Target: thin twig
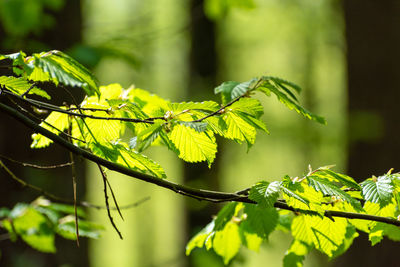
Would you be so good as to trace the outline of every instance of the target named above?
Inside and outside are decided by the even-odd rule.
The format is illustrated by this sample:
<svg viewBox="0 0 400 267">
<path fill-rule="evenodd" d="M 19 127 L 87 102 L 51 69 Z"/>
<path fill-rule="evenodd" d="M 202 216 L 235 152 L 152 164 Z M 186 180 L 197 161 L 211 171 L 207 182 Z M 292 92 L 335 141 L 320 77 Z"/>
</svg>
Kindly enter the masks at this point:
<svg viewBox="0 0 400 267">
<path fill-rule="evenodd" d="M 22 162 L 12 159 L 3 155 L 0 155 L 0 158 L 4 159 L 11 162 L 19 164 L 25 167 L 29 167 L 39 169 L 53 169 L 65 167 L 71 166 L 71 164 L 70 162 L 61 164 L 54 165 L 50 165 L 46 166 L 33 164 Z"/>
<path fill-rule="evenodd" d="M 102 176 L 103 180 L 104 192 L 105 198 L 105 202 L 107 209 L 107 213 L 110 221 L 113 227 L 119 236 L 121 240 L 123 239 L 122 235 L 118 228 L 114 222 L 113 218 L 111 214 L 108 201 L 107 184 L 107 179 L 102 168 L 98 163 L 97 165 L 98 167 Z"/>
<path fill-rule="evenodd" d="M 138 206 L 151 199 L 150 198 L 149 196 L 148 196 L 138 201 L 127 205 L 121 206 L 120 205 L 119 209 L 122 210 L 133 208 Z M 90 208 L 103 209 L 107 209 L 107 207 L 93 204 L 86 202 L 82 201 L 84 202 L 80 202 L 81 205 Z M 113 210 L 117 210 L 117 208 L 115 207 L 109 207 L 109 209 Z"/>
<path fill-rule="evenodd" d="M 41 109 L 57 112 L 66 114 L 77 117 L 87 118 L 101 120 L 113 120 L 131 122 L 137 123 L 141 123 L 154 124 L 154 120 L 144 120 L 131 118 L 121 117 L 106 117 L 90 115 L 88 114 L 71 112 L 60 108 L 56 106 L 43 102 L 31 99 L 25 98 L 6 90 L 4 90 L 3 93 L 10 95 L 19 99 L 31 105 Z"/>
<path fill-rule="evenodd" d="M 123 216 L 121 212 L 117 201 L 113 190 L 107 176 L 106 172 L 103 169 L 102 172 L 105 177 L 106 177 L 106 181 L 111 193 L 113 200 L 113 201 L 118 212 L 122 220 L 124 220 Z M 101 169 L 101 166 L 100 167 Z"/>
<path fill-rule="evenodd" d="M 246 96 L 246 94 L 242 94 L 244 95 L 241 95 L 232 100 L 228 103 L 224 105 L 219 109 L 211 113 L 206 116 L 196 120 L 190 121 L 193 122 L 200 122 L 208 118 L 219 114 L 223 114 L 223 113 L 225 109 L 241 99 L 242 98 Z M 249 91 L 250 91 L 256 88 L 261 80 L 263 79 L 261 78 L 259 78 L 255 84 Z"/>
<path fill-rule="evenodd" d="M 77 189 L 76 174 L 76 170 L 72 152 L 69 152 L 71 162 L 71 166 L 73 189 L 74 207 L 75 222 L 77 239 L 76 240 L 78 248 L 79 246 L 79 225 L 78 221 L 77 202 Z"/>
<path fill-rule="evenodd" d="M 244 96 L 240 96 L 231 101 L 217 110 L 199 119 L 191 121 L 192 122 L 200 122 L 210 117 L 220 114 L 222 114 L 226 108 L 230 106 L 241 99 Z"/>
<path fill-rule="evenodd" d="M 0 160 L 0 167 L 2 168 L 9 174 L 11 178 L 21 184 L 22 186 L 27 187 L 39 192 L 43 195 L 58 202 L 62 202 L 65 203 L 65 199 L 60 198 L 52 194 L 45 191 L 41 188 L 34 185 L 28 183 L 18 177 Z"/>
<path fill-rule="evenodd" d="M 71 164 L 71 171 L 73 187 L 73 192 L 74 208 L 75 222 L 76 230 L 76 234 L 77 238 L 76 239 L 77 245 L 79 248 L 79 224 L 78 220 L 77 203 L 77 175 L 75 165 L 73 152 L 69 151 L 69 155 Z M 71 135 L 72 129 L 72 124 L 69 116 L 68 118 L 68 126 L 69 124 L 68 130 L 68 134 Z M 68 141 L 72 142 L 72 138 Z"/>
</svg>

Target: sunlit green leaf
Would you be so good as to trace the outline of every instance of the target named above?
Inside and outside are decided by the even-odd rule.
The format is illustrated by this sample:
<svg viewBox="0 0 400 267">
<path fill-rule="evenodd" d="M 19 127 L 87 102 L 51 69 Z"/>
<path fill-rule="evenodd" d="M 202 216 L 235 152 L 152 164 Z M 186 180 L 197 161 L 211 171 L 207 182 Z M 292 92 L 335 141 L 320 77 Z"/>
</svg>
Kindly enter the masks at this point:
<svg viewBox="0 0 400 267">
<path fill-rule="evenodd" d="M 231 110 L 239 112 L 248 114 L 257 119 L 259 119 L 264 113 L 264 109 L 259 100 L 252 98 L 242 98 L 227 108 L 227 110 Z"/>
<path fill-rule="evenodd" d="M 219 109 L 219 104 L 213 101 L 204 101 L 202 102 L 189 102 L 175 103 L 171 103 L 170 106 L 170 110 L 171 110 L 176 113 L 193 110 L 203 110 L 209 112 L 213 112 Z"/>
<path fill-rule="evenodd" d="M 303 187 L 300 183 L 291 181 L 290 177 L 286 176 L 281 184 L 281 189 L 283 193 L 283 195 L 289 205 L 294 207 L 297 208 L 303 208 L 303 206 L 297 206 L 299 205 L 295 202 L 298 201 L 304 205 L 308 207 L 309 207 L 310 201 L 306 198 L 300 195 L 299 193 L 304 192 L 304 188 Z"/>
<path fill-rule="evenodd" d="M 79 63 L 67 55 L 57 50 L 53 50 L 45 53 L 35 54 L 33 56 L 33 63 L 35 67 L 40 69 L 49 74 L 50 77 L 54 79 L 58 82 L 68 86 L 79 87 L 83 88 L 88 95 L 100 94 L 99 90 L 97 86 L 96 81 L 92 73 Z"/>
<path fill-rule="evenodd" d="M 172 142 L 179 151 L 179 157 L 186 161 L 190 162 L 194 162 L 207 161 L 209 166 L 214 161 L 215 155 L 217 151 L 217 145 L 215 141 L 215 137 L 205 132 L 198 132 L 192 128 L 179 124 L 174 127 L 172 131 L 169 135 L 169 137 Z"/>
<path fill-rule="evenodd" d="M 256 136 L 256 129 L 245 121 L 244 119 L 240 117 L 240 115 L 234 112 L 228 112 L 223 115 L 223 118 L 227 126 L 224 137 L 229 138 L 227 139 L 232 139 L 239 143 L 246 141 L 249 147 L 254 144 Z"/>
<path fill-rule="evenodd" d="M 223 207 L 219 212 L 215 220 L 215 224 L 214 229 L 216 231 L 223 229 L 227 223 L 228 222 L 230 221 L 235 214 L 235 212 L 237 204 L 236 202 L 231 202 Z"/>
<path fill-rule="evenodd" d="M 34 84 L 29 83 L 26 79 L 22 78 L 18 78 L 10 76 L 0 76 L 0 87 L 4 87 L 9 90 L 15 93 L 16 94 L 21 95 L 27 92 L 28 95 L 35 94 L 47 99 L 51 98 L 45 91 L 39 88 L 34 86 Z"/>
<path fill-rule="evenodd" d="M 266 181 L 262 181 L 253 186 L 250 190 L 249 195 L 249 199 L 256 201 L 259 205 L 266 207 L 273 207 L 274 204 L 279 196 L 280 190 L 280 182 L 276 181 L 270 183 Z"/>
<path fill-rule="evenodd" d="M 294 239 L 292 243 L 285 256 L 283 260 L 283 266 L 286 267 L 302 267 L 305 256 L 309 253 L 310 247 L 303 243 L 298 240 Z"/>
<path fill-rule="evenodd" d="M 368 179 L 361 183 L 362 191 L 365 200 L 375 203 L 379 203 L 381 207 L 388 205 L 391 201 L 393 197 L 393 184 L 391 178 L 385 175 L 377 178 Z"/>
<path fill-rule="evenodd" d="M 161 166 L 144 155 L 137 152 L 129 149 L 127 145 L 122 143 L 116 144 L 109 143 L 104 145 L 97 143 L 92 143 L 91 148 L 94 154 L 106 159 L 120 164 L 128 168 L 145 173 L 147 173 L 160 178 L 165 178 L 166 174 Z"/>
<path fill-rule="evenodd" d="M 383 207 L 378 203 L 375 203 L 367 201 L 364 205 L 364 209 L 367 214 L 369 214 L 384 217 L 388 217 L 395 218 L 397 215 L 397 209 L 396 205 L 392 202 Z M 374 232 L 373 230 L 367 231 L 365 232 L 373 234 L 370 238 L 371 241 L 375 243 L 379 242 L 381 240 L 384 233 L 382 229 L 377 228 Z M 369 229 L 374 229 L 379 223 L 375 221 L 366 221 L 367 224 Z M 354 221 L 356 220 L 352 220 L 350 221 Z"/>
<path fill-rule="evenodd" d="M 136 149 L 140 152 L 141 152 L 148 148 L 156 139 L 159 135 L 162 130 L 162 123 L 155 123 L 149 127 L 139 133 L 139 135 L 135 137 L 135 145 L 132 147 L 136 147 Z"/>
<path fill-rule="evenodd" d="M 243 228 L 248 232 L 257 234 L 260 238 L 264 239 L 268 239 L 269 234 L 274 230 L 278 222 L 278 217 L 279 217 L 278 213 L 276 209 L 272 207 L 262 207 L 258 205 L 250 204 L 245 203 L 244 211 L 247 215 L 247 218 L 241 223 Z"/>
<path fill-rule="evenodd" d="M 168 101 L 160 97 L 145 90 L 136 88 L 129 88 L 126 94 L 128 100 L 134 103 L 139 106 L 144 113 L 153 116 L 164 116 L 164 113 L 169 110 L 170 105 Z"/>
<path fill-rule="evenodd" d="M 231 81 L 225 82 L 223 83 L 214 90 L 215 94 L 221 93 L 222 100 L 223 104 L 225 104 L 233 100 L 234 99 L 243 95 L 253 88 L 250 86 L 257 80 L 256 78 L 252 79 L 252 80 L 240 83 L 239 82 Z"/>
<path fill-rule="evenodd" d="M 326 124 L 326 122 L 324 118 L 320 116 L 316 115 L 305 109 L 298 104 L 297 104 L 295 100 L 291 99 L 286 93 L 281 91 L 280 88 L 279 88 L 268 82 L 266 82 L 261 86 L 256 89 L 257 90 L 263 92 L 268 95 L 271 93 L 275 94 L 279 101 L 285 105 L 290 109 L 294 110 L 298 113 L 311 120 L 313 120 L 322 124 Z"/>
<path fill-rule="evenodd" d="M 49 116 L 46 118 L 44 122 L 40 123 L 40 126 L 50 131 L 55 134 L 59 135 L 62 132 L 68 128 L 69 124 L 69 119 L 67 114 L 58 112 L 51 112 Z M 43 148 L 49 146 L 53 141 L 47 138 L 40 134 L 33 134 L 32 137 L 33 141 L 31 145 L 31 148 Z M 65 109 L 64 107 L 60 107 L 61 109 Z"/>
<path fill-rule="evenodd" d="M 323 169 L 325 170 L 318 171 L 313 174 L 315 176 L 317 176 L 330 179 L 331 180 L 339 182 L 345 186 L 349 188 L 358 189 L 356 190 L 361 190 L 361 187 L 353 178 L 343 174 L 337 173 L 329 169 Z"/>
<path fill-rule="evenodd" d="M 248 232 L 247 225 L 240 224 L 239 228 L 239 232 L 241 237 L 242 244 L 246 246 L 249 249 L 258 252 L 263 240 L 260 236 L 253 232 L 249 231 Z"/>
<path fill-rule="evenodd" d="M 215 235 L 213 239 L 213 248 L 215 252 L 223 258 L 224 264 L 228 264 L 233 257 L 238 253 L 241 245 L 241 240 L 239 232 L 239 226 L 235 222 L 229 221 L 222 230 L 215 232 Z"/>
<path fill-rule="evenodd" d="M 347 220 L 343 218 L 335 218 L 335 222 L 326 217 L 321 218 L 317 216 L 301 215 L 302 216 L 297 216 L 293 219 L 292 228 L 292 233 L 294 238 L 307 244 L 312 245 L 317 249 L 331 257 L 336 250 L 343 244 L 345 238 L 347 225 L 348 225 Z"/>
<path fill-rule="evenodd" d="M 353 198 L 334 184 L 327 179 L 324 179 L 317 176 L 311 175 L 306 177 L 309 184 L 309 186 L 313 187 L 316 191 L 320 191 L 325 195 L 340 197 L 339 198 L 348 202 L 357 210 L 362 210 L 361 205 L 357 200 Z"/>
<path fill-rule="evenodd" d="M 193 249 L 197 247 L 202 248 L 207 240 L 213 232 L 214 226 L 214 220 L 210 223 L 204 228 L 196 235 L 190 240 L 186 246 L 186 255 L 189 255 Z"/>
</svg>

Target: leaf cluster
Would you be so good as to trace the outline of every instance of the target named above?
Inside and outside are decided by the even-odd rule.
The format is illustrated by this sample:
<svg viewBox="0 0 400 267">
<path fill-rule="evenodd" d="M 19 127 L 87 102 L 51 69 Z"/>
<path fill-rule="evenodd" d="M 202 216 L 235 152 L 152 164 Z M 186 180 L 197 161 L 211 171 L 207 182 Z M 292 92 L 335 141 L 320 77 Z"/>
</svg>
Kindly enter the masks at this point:
<svg viewBox="0 0 400 267">
<path fill-rule="evenodd" d="M 397 221 L 399 201 L 399 181 L 400 175 L 389 172 L 382 176 L 370 178 L 359 184 L 351 177 L 333 171 L 326 167 L 321 167 L 300 178 L 286 176 L 280 181 L 267 182 L 262 181 L 252 186 L 248 192 L 248 197 L 255 204 L 231 203 L 225 206 L 211 223 L 189 241 L 186 249 L 187 255 L 195 248 L 204 246 L 207 250 L 212 249 L 221 256 L 226 264 L 237 254 L 242 244 L 249 249 L 257 251 L 261 243 L 268 239 L 269 234 L 275 230 L 281 230 L 292 233 L 293 241 L 283 260 L 283 266 L 301 266 L 305 257 L 313 248 L 333 259 L 347 250 L 358 235 L 357 230 L 367 233 L 372 246 L 379 243 L 385 236 L 395 241 L 400 241 L 399 221 Z M 386 223 L 374 221 L 374 216 L 381 216 L 387 219 Z M 365 215 L 362 219 L 358 219 L 360 214 Z"/>
<path fill-rule="evenodd" d="M 55 203 L 43 198 L 39 198 L 31 203 L 17 203 L 11 210 L 6 208 L 0 208 L 0 227 L 7 231 L 11 240 L 15 242 L 19 238 L 33 248 L 43 252 L 52 253 L 56 253 L 55 240 L 56 235 L 72 240 L 76 240 L 76 229 L 74 213 L 74 207 L 70 205 Z M 94 223 L 90 222 L 85 219 L 86 215 L 83 209 L 78 208 L 79 224 L 79 235 L 83 237 L 95 238 L 96 239 L 100 237 L 100 233 L 103 229 L 103 227 Z"/>
<path fill-rule="evenodd" d="M 186 162 L 206 162 L 210 168 L 216 156 L 217 150 L 216 134 L 240 144 L 246 143 L 249 150 L 254 145 L 258 130 L 268 133 L 268 129 L 262 119 L 264 111 L 260 101 L 252 96 L 260 93 L 267 96 L 275 95 L 278 101 L 309 120 L 325 124 L 324 118 L 314 114 L 300 105 L 297 95 L 301 91 L 300 87 L 288 81 L 276 77 L 264 76 L 244 82 L 228 81 L 215 88 L 214 92 L 222 97 L 220 103 L 212 101 L 175 103 L 142 89 L 133 87 L 125 88 L 118 84 L 99 86 L 94 76 L 82 65 L 64 53 L 54 50 L 28 56 L 22 52 L 9 55 L 0 55 L 0 63 L 9 62 L 14 72 L 14 76 L 0 76 L 0 99 L 7 96 L 12 106 L 0 103 L 0 108 L 35 130 L 31 147 L 37 149 L 46 147 L 56 141 L 71 151 L 104 166 L 139 179 L 159 185 L 184 195 L 208 201 L 233 201 L 226 205 L 210 223 L 187 244 L 187 254 L 197 247 L 212 249 L 228 264 L 238 253 L 241 245 L 256 251 L 275 229 L 292 233 L 293 241 L 283 261 L 284 266 L 301 266 L 304 257 L 314 248 L 332 258 L 346 251 L 358 235 L 357 231 L 367 232 L 373 246 L 386 237 L 400 242 L 398 214 L 400 198 L 400 175 L 389 173 L 378 177 L 373 176 L 361 183 L 346 175 L 334 172 L 327 166 L 310 171 L 302 177 L 285 176 L 279 181 L 261 181 L 247 190 L 231 193 L 210 191 L 191 188 L 165 180 L 167 176 L 161 165 L 144 155 L 151 146 L 164 146 Z M 11 210 L 3 209 L 1 226 L 7 230 L 13 240 L 18 236 L 30 245 L 44 252 L 54 252 L 54 234 L 74 239 L 74 222 L 71 210 L 55 208 L 56 204 L 41 199 L 31 204 L 20 204 Z M 50 103 L 50 93 L 37 85 L 42 83 L 54 83 L 61 90 L 69 90 L 65 87 L 80 87 L 87 95 L 81 103 L 72 102 L 57 106 Z M 98 228 L 82 220 L 79 224 L 81 234 L 96 238 Z M 33 115 L 36 108 L 50 113 L 43 119 Z M 31 108 L 29 119 L 16 110 L 26 111 Z M 37 97 L 46 100 L 38 102 Z"/>
</svg>

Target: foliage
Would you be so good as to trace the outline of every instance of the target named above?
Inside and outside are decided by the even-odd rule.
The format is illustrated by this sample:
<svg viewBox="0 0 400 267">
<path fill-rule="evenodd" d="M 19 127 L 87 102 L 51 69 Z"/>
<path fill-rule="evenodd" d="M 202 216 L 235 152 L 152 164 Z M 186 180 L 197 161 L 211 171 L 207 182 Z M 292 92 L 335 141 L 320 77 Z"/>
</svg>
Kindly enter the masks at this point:
<svg viewBox="0 0 400 267">
<path fill-rule="evenodd" d="M 55 203 L 43 198 L 39 198 L 29 204 L 25 203 L 18 203 L 10 210 L 6 208 L 0 209 L 0 226 L 8 231 L 11 240 L 16 241 L 18 237 L 32 247 L 40 251 L 45 252 L 52 253 L 56 252 L 55 239 L 56 234 L 64 238 L 73 240 L 77 239 L 74 212 L 74 207 L 70 205 Z M 103 227 L 84 220 L 86 216 L 83 210 L 80 208 L 78 214 L 79 218 L 79 230 L 80 236 L 95 238 L 100 238 L 100 231 Z"/>
<path fill-rule="evenodd" d="M 314 248 L 333 259 L 347 250 L 358 235 L 357 230 L 367 232 L 373 246 L 385 236 L 396 241 L 400 240 L 400 223 L 397 219 L 400 196 L 400 174 L 390 171 L 382 176 L 370 178 L 359 184 L 352 177 L 332 171 L 329 166 L 318 168 L 298 177 L 284 176 L 280 181 L 261 181 L 247 189 L 234 193 L 200 190 L 168 181 L 162 167 L 144 154 L 150 146 L 165 146 L 183 160 L 189 162 L 206 162 L 210 168 L 217 154 L 216 135 L 241 143 L 245 142 L 249 150 L 254 143 L 258 130 L 269 133 L 262 119 L 263 107 L 253 96 L 259 92 L 267 96 L 275 95 L 281 103 L 308 119 L 323 124 L 327 123 L 323 118 L 310 112 L 300 105 L 296 95 L 301 91 L 298 86 L 290 82 L 276 77 L 264 76 L 244 82 L 228 81 L 215 88 L 215 93 L 221 95 L 221 103 L 210 101 L 173 103 L 147 91 L 132 87 L 126 89 L 118 84 L 98 86 L 94 77 L 88 70 L 64 53 L 57 51 L 28 55 L 22 52 L 10 55 L 0 55 L 0 60 L 10 64 L 15 76 L 0 76 L 1 98 L 9 98 L 11 103 L 0 101 L 0 109 L 34 130 L 32 148 L 39 149 L 56 142 L 69 150 L 105 167 L 157 185 L 187 196 L 210 201 L 222 201 L 229 202 L 207 226 L 188 242 L 185 253 L 189 254 L 196 248 L 213 249 L 227 265 L 238 253 L 242 245 L 256 251 L 274 230 L 291 231 L 293 241 L 283 260 L 284 266 L 301 266 L 305 256 Z M 55 252 L 54 235 L 58 234 L 66 238 L 76 239 L 75 227 L 71 207 L 55 204 L 40 198 L 31 204 L 19 204 L 11 210 L 1 209 L 2 227 L 7 230 L 14 241 L 17 235 L 34 248 L 46 252 Z M 49 103 L 50 94 L 40 87 L 41 83 L 54 83 L 59 89 L 69 90 L 63 86 L 81 87 L 87 95 L 81 103 L 76 103 L 72 98 L 71 103 L 58 106 Z M 45 119 L 35 122 L 18 111 L 22 105 L 41 109 L 50 112 Z M 99 228 L 80 219 L 79 231 L 82 236 L 97 237 Z M 105 183 L 105 197 L 107 201 L 106 175 L 100 167 Z M 47 100 L 38 102 L 38 96 Z"/>
</svg>

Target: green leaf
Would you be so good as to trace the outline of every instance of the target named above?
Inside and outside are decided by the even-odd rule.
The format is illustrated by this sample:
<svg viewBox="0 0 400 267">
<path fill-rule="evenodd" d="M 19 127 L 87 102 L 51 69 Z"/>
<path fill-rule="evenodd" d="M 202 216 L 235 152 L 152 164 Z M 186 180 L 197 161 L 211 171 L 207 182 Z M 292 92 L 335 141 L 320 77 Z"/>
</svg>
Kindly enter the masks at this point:
<svg viewBox="0 0 400 267">
<path fill-rule="evenodd" d="M 268 96 L 271 92 L 276 95 L 279 101 L 289 108 L 289 109 L 294 110 L 298 113 L 311 120 L 313 120 L 317 122 L 322 124 L 326 124 L 326 122 L 324 118 L 320 116 L 316 115 L 305 109 L 299 105 L 293 100 L 285 94 L 285 92 L 280 91 L 279 88 L 267 82 L 268 83 L 264 83 L 261 87 L 257 87 L 256 91 L 257 90 L 263 92 Z"/>
<path fill-rule="evenodd" d="M 213 230 L 216 231 L 223 229 L 225 226 L 232 218 L 235 214 L 236 206 L 237 206 L 237 202 L 231 202 L 223 207 L 219 212 L 215 220 L 215 225 Z"/>
<path fill-rule="evenodd" d="M 269 134 L 269 132 L 264 122 L 260 120 L 255 118 L 248 114 L 240 112 L 236 112 L 240 117 L 241 118 L 245 121 L 251 126 L 258 129 L 262 130 L 268 134 Z"/>
<path fill-rule="evenodd" d="M 40 126 L 50 131 L 55 134 L 59 135 L 62 132 L 68 128 L 69 124 L 69 119 L 67 114 L 53 111 L 55 112 L 53 112 L 49 113 L 51 114 L 46 118 L 44 122 L 40 123 Z M 49 146 L 53 141 L 44 136 L 40 134 L 33 134 L 32 137 L 33 143 L 32 141 L 31 148 L 43 148 Z M 60 107 L 61 109 L 65 109 L 64 107 Z"/>
<path fill-rule="evenodd" d="M 292 216 L 291 212 L 286 210 L 278 210 L 279 216 L 278 223 L 276 229 L 277 230 L 279 230 L 285 233 L 288 233 L 290 230 L 291 225 L 293 217 Z"/>
<path fill-rule="evenodd" d="M 321 192 L 325 195 L 338 197 L 343 200 L 349 202 L 356 210 L 360 211 L 362 210 L 361 205 L 357 200 L 353 198 L 334 184 L 327 179 L 326 179 L 313 175 L 309 176 L 307 176 L 307 180 L 310 187 L 314 188 L 316 191 L 320 191 Z"/>
<path fill-rule="evenodd" d="M 147 114 L 143 112 L 140 106 L 135 103 L 128 101 L 130 100 L 116 99 L 106 99 L 107 102 L 113 110 L 117 110 L 126 112 L 127 116 L 126 117 L 131 118 L 146 119 L 150 117 Z"/>
<path fill-rule="evenodd" d="M 162 127 L 162 123 L 156 123 L 142 131 L 137 135 L 139 136 L 134 137 L 134 141 L 135 145 L 130 147 L 136 147 L 136 149 L 140 152 L 141 152 L 148 148 L 156 139 L 159 135 L 163 128 Z"/>
<path fill-rule="evenodd" d="M 223 258 L 224 264 L 228 264 L 233 257 L 238 253 L 241 245 L 241 240 L 239 232 L 239 226 L 235 222 L 229 221 L 222 230 L 215 232 L 213 240 L 213 248 L 215 252 Z"/>
<path fill-rule="evenodd" d="M 251 85 L 257 80 L 256 78 L 252 79 L 252 80 L 240 83 L 239 82 L 231 81 L 225 82 L 223 83 L 219 86 L 214 89 L 215 94 L 221 93 L 222 101 L 223 104 L 226 104 L 236 98 L 241 96 L 245 94 L 250 90 L 252 90 Z"/>
<path fill-rule="evenodd" d="M 387 217 L 396 218 L 397 214 L 397 206 L 393 203 L 395 202 L 391 202 L 387 205 L 383 207 L 378 203 L 375 203 L 367 201 L 364 205 L 364 209 L 367 215 L 368 214 L 384 217 Z M 379 222 L 373 221 L 367 221 L 369 229 L 373 229 L 378 223 Z M 351 220 L 353 225 L 353 221 L 360 221 L 358 220 L 353 220 L 355 219 Z M 369 233 L 372 231 L 367 231 L 365 232 Z"/>
<path fill-rule="evenodd" d="M 241 237 L 241 240 L 242 244 L 246 246 L 247 248 L 256 252 L 258 252 L 261 245 L 263 241 L 262 237 L 261 239 L 257 234 L 251 232 L 252 230 L 248 231 L 250 230 L 246 229 L 246 225 L 240 224 L 239 228 L 239 232 Z"/>
<path fill-rule="evenodd" d="M 296 84 L 286 80 L 278 77 L 268 76 L 263 76 L 263 79 L 266 80 L 271 80 L 276 83 L 280 85 L 285 85 L 293 89 L 298 93 L 300 93 L 302 91 L 301 87 Z"/>
<path fill-rule="evenodd" d="M 106 159 L 120 164 L 128 168 L 144 173 L 150 174 L 160 178 L 166 178 L 166 174 L 161 166 L 144 155 L 132 150 L 129 150 L 127 145 L 122 143 L 116 144 L 109 143 L 104 145 L 97 143 L 92 143 L 91 148 L 94 154 Z"/>
<path fill-rule="evenodd" d="M 258 204 L 264 207 L 273 207 L 275 203 L 279 196 L 280 190 L 280 182 L 276 181 L 270 183 L 266 181 L 263 181 L 256 184 L 252 187 L 251 188 L 249 194 L 249 199 L 256 201 Z"/>
<path fill-rule="evenodd" d="M 34 86 L 34 85 L 29 83 L 26 79 L 22 78 L 18 78 L 10 76 L 0 76 L 0 87 L 4 87 L 13 92 L 19 95 L 23 94 L 29 90 L 28 94 L 30 95 L 33 94 L 38 95 L 47 99 L 48 99 L 52 98 L 43 90 Z"/>
<path fill-rule="evenodd" d="M 339 182 L 345 186 L 351 188 L 358 190 L 361 190 L 361 187 L 353 178 L 343 174 L 337 173 L 329 169 L 325 169 L 325 168 L 314 173 L 313 176 L 317 176 L 322 178 L 326 178 L 331 180 Z"/>
<path fill-rule="evenodd" d="M 262 105 L 259 100 L 252 98 L 241 98 L 241 99 L 234 103 L 226 109 L 229 110 L 235 111 L 247 114 L 257 119 L 258 119 L 264 114 L 264 110 Z"/>
<path fill-rule="evenodd" d="M 213 101 L 204 101 L 202 102 L 190 102 L 172 103 L 169 105 L 169 109 L 175 113 L 179 113 L 185 111 L 196 110 L 200 110 L 209 112 L 213 112 L 219 109 L 219 104 Z"/>
<path fill-rule="evenodd" d="M 76 227 L 75 220 L 74 216 L 69 215 L 61 219 L 59 224 L 57 224 L 56 229 L 56 233 L 63 237 L 67 239 L 74 240 L 76 240 Z M 105 229 L 101 226 L 87 221 L 79 220 L 78 226 L 79 230 L 79 236 L 84 237 L 92 238 L 96 239 L 100 238 L 101 234 L 100 231 Z"/>
<path fill-rule="evenodd" d="M 27 206 L 22 208 L 18 207 L 18 211 L 13 212 L 19 214 L 13 220 L 13 225 L 16 232 L 27 244 L 36 249 L 43 252 L 51 253 L 55 253 L 56 249 L 54 243 L 55 237 L 54 232 L 46 218 L 46 217 L 33 208 Z"/>
<path fill-rule="evenodd" d="M 393 191 L 394 187 L 390 176 L 385 175 L 377 178 L 368 179 L 361 183 L 362 193 L 366 201 L 369 201 L 373 203 L 379 203 L 381 207 L 384 207 L 390 203 L 393 197 Z"/>
<path fill-rule="evenodd" d="M 226 135 L 227 127 L 226 123 L 222 117 L 223 116 L 217 116 L 219 117 L 213 116 L 203 120 L 208 123 L 207 124 L 208 129 L 217 134 L 223 137 L 227 136 Z M 233 139 L 232 137 L 231 139 Z"/>
<path fill-rule="evenodd" d="M 50 78 L 55 79 L 59 83 L 69 86 L 76 87 L 80 87 L 84 89 L 86 93 L 90 96 L 95 94 L 100 95 L 100 92 L 97 86 L 95 78 L 92 73 L 83 66 L 72 58 L 65 54 L 56 50 L 47 52 L 33 55 L 33 60 L 32 64 L 37 68 L 40 68 L 44 72 L 49 74 Z"/>
<path fill-rule="evenodd" d="M 164 116 L 164 113 L 169 110 L 170 106 L 168 101 L 160 97 L 145 90 L 136 88 L 130 88 L 126 94 L 128 98 L 128 100 L 134 103 L 139 106 L 144 113 L 153 116 Z"/>
<path fill-rule="evenodd" d="M 217 145 L 215 139 L 213 135 L 206 132 L 198 132 L 192 128 L 180 124 L 176 124 L 168 137 L 179 151 L 179 157 L 188 162 L 194 162 L 207 161 L 209 166 L 214 161 L 215 155 L 217 151 Z"/>
<path fill-rule="evenodd" d="M 74 215 L 75 213 L 75 207 L 72 205 L 63 204 L 59 203 L 52 202 L 49 200 L 41 197 L 37 199 L 36 199 L 34 203 L 40 207 L 43 207 L 63 214 L 67 214 Z M 77 207 L 77 211 L 78 217 L 86 217 L 86 213 L 82 207 Z"/>
<path fill-rule="evenodd" d="M 215 223 L 214 220 L 211 222 L 196 235 L 190 240 L 186 246 L 186 255 L 190 255 L 191 252 L 194 248 L 199 247 L 197 248 L 202 248 L 207 240 L 214 232 L 213 231 Z"/>
<path fill-rule="evenodd" d="M 189 127 L 197 131 L 198 132 L 203 132 L 207 130 L 208 126 L 209 125 L 205 122 L 192 122 L 180 121 L 178 123 L 187 127 Z"/>
<path fill-rule="evenodd" d="M 222 117 L 226 124 L 227 128 L 224 133 L 224 137 L 235 140 L 236 142 L 240 143 L 245 140 L 249 148 L 254 144 L 256 136 L 256 129 L 244 120 L 238 113 L 232 112 L 227 112 Z"/>
<path fill-rule="evenodd" d="M 391 240 L 396 242 L 400 241 L 400 231 L 399 227 L 392 225 L 387 224 L 378 222 L 371 230 L 369 234 L 369 240 L 371 241 L 371 245 L 373 246 L 378 243 L 382 240 L 384 236 L 386 236 Z"/>
<path fill-rule="evenodd" d="M 267 82 L 273 86 L 280 90 L 284 90 L 289 96 L 291 98 L 296 102 L 298 102 L 298 100 L 295 95 L 290 89 L 293 89 L 296 93 L 300 93 L 302 89 L 297 85 L 293 83 L 283 79 L 276 77 L 269 76 L 265 76 L 264 75 L 263 80 Z"/>
<path fill-rule="evenodd" d="M 304 188 L 303 187 L 300 183 L 292 181 L 289 176 L 285 176 L 281 184 L 281 190 L 283 193 L 284 198 L 286 199 L 287 203 L 289 206 L 293 206 L 295 208 L 304 208 L 304 204 L 307 207 L 309 208 L 310 202 L 308 199 L 299 194 L 299 193 L 304 192 Z M 303 204 L 303 205 L 298 206 L 299 205 L 295 202 L 299 202 Z"/>
<path fill-rule="evenodd" d="M 335 221 L 325 217 L 321 218 L 317 216 L 301 215 L 294 217 L 292 225 L 292 234 L 294 238 L 307 244 L 312 245 L 317 249 L 324 253 L 330 257 L 332 257 L 334 252 L 344 243 L 347 227 L 348 224 L 346 219 L 342 218 L 335 218 Z"/>
<path fill-rule="evenodd" d="M 243 212 L 247 214 L 247 218 L 241 223 L 241 227 L 246 230 L 246 232 L 257 234 L 260 238 L 264 239 L 268 239 L 269 234 L 274 230 L 277 225 L 278 221 L 279 215 L 276 209 L 272 207 L 262 207 L 258 205 L 252 204 L 247 204 L 246 202 L 245 207 Z"/>
<path fill-rule="evenodd" d="M 305 256 L 309 253 L 310 247 L 300 241 L 295 239 L 292 243 L 285 256 L 283 260 L 283 266 L 286 267 L 302 267 Z"/>
<path fill-rule="evenodd" d="M 84 137 L 87 142 L 97 142 L 105 144 L 119 139 L 124 129 L 121 122 L 117 120 L 109 120 L 95 119 L 85 118 L 85 124 L 83 128 Z M 86 112 L 85 110 L 84 114 L 90 114 L 94 116 L 112 117 L 114 116 L 108 116 L 103 113 L 105 112 L 96 111 L 98 112 Z"/>
</svg>

